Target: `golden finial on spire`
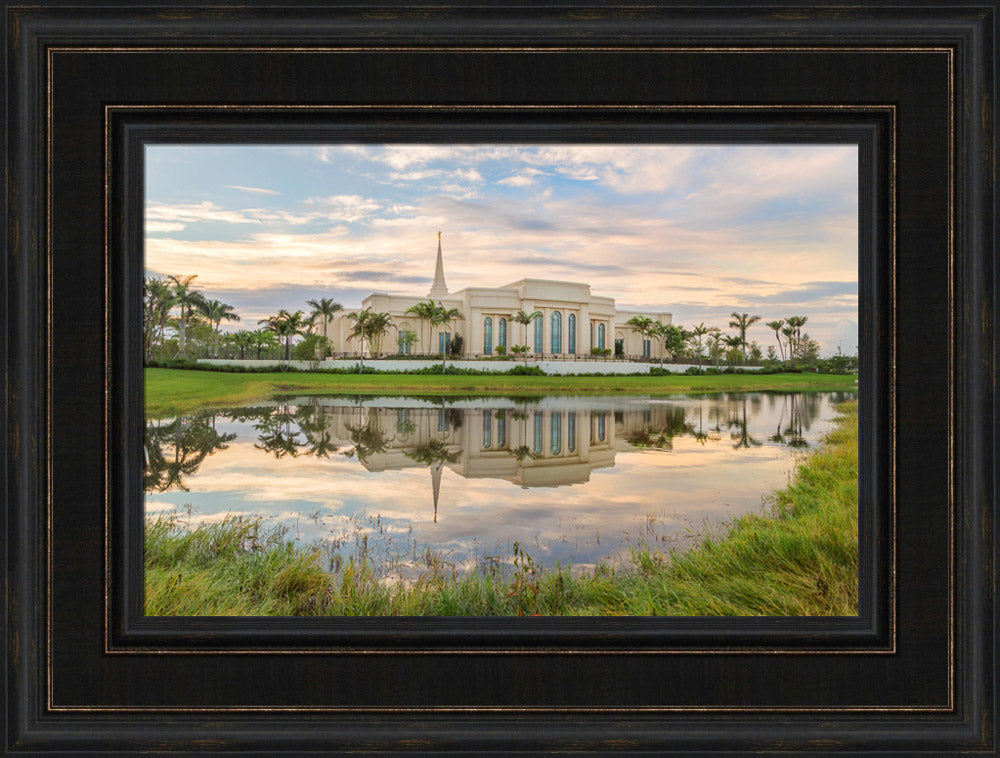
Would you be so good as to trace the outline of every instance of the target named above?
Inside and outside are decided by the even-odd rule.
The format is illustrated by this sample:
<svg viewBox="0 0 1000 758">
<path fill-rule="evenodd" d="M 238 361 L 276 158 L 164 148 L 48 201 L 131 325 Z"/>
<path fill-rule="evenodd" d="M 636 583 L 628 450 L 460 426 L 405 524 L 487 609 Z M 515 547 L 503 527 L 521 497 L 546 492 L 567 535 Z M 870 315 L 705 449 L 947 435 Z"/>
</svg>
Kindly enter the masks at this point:
<svg viewBox="0 0 1000 758">
<path fill-rule="evenodd" d="M 438 231 L 438 235 L 439 241 L 440 243 L 442 231 Z"/>
</svg>

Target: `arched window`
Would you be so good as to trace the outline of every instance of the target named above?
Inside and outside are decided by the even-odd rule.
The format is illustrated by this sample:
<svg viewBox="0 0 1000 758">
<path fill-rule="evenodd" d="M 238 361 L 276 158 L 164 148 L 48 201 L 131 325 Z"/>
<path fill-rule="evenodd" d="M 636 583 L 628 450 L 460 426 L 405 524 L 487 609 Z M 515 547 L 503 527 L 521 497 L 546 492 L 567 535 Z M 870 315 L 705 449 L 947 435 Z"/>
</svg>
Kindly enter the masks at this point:
<svg viewBox="0 0 1000 758">
<path fill-rule="evenodd" d="M 561 413 L 558 411 L 553 411 L 551 417 L 550 423 L 551 429 L 550 448 L 552 455 L 558 455 L 561 451 L 562 447 L 561 432 Z"/>
<path fill-rule="evenodd" d="M 606 327 L 604 323 L 599 323 L 597 329 L 597 347 L 600 349 L 605 349 L 606 345 Z"/>
<path fill-rule="evenodd" d="M 606 438 L 606 427 L 607 413 L 600 413 L 598 416 L 598 426 L 597 435 L 598 441 L 604 442 Z"/>
<path fill-rule="evenodd" d="M 562 314 L 558 311 L 554 311 L 551 315 L 551 353 L 558 354 L 562 352 L 561 344 L 562 336 Z"/>
<path fill-rule="evenodd" d="M 483 424 L 482 445 L 483 448 L 490 448 L 492 445 L 492 414 L 490 410 L 484 410 L 482 413 Z"/>
<path fill-rule="evenodd" d="M 500 318 L 498 326 L 498 346 L 507 347 L 507 320 L 504 318 Z"/>
<path fill-rule="evenodd" d="M 571 410 L 568 414 L 567 433 L 568 438 L 567 443 L 568 452 L 572 453 L 576 451 L 576 411 Z"/>
<path fill-rule="evenodd" d="M 533 418 L 533 429 L 532 452 L 539 456 L 542 452 L 543 420 L 542 413 L 538 412 L 535 412 Z"/>
<path fill-rule="evenodd" d="M 568 317 L 567 322 L 568 336 L 568 346 L 567 350 L 568 354 L 576 354 L 576 315 L 571 313 Z"/>
<path fill-rule="evenodd" d="M 497 417 L 497 447 L 502 448 L 506 446 L 506 415 L 503 411 L 499 411 Z"/>
<path fill-rule="evenodd" d="M 483 350 L 484 354 L 491 354 L 493 341 L 492 334 L 493 321 L 491 317 L 486 317 L 484 320 L 484 345 Z"/>
<path fill-rule="evenodd" d="M 543 352 L 543 319 L 541 315 L 537 315 L 534 320 L 534 352 L 539 354 Z"/>
</svg>

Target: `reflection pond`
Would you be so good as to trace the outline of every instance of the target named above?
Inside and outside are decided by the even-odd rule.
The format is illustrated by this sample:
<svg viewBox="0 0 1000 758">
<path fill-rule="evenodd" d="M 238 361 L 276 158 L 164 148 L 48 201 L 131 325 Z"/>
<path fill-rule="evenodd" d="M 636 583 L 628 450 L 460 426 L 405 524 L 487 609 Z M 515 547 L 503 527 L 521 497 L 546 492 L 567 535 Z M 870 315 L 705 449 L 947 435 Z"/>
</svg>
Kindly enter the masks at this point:
<svg viewBox="0 0 1000 758">
<path fill-rule="evenodd" d="M 590 568 L 599 562 L 614 562 L 636 548 L 667 550 L 684 546 L 707 533 L 718 533 L 733 516 L 765 509 L 769 493 L 788 484 L 797 459 L 831 429 L 837 403 L 856 397 L 853 393 L 729 393 L 651 398 L 643 396 L 556 396 L 527 398 L 297 397 L 169 419 L 147 420 L 145 435 L 145 510 L 148 517 L 169 516 L 185 529 L 232 514 L 256 516 L 287 533 L 285 538 L 320 548 L 331 570 L 338 570 L 349 557 L 361 554 L 389 580 L 415 575 L 432 560 L 458 571 L 493 570 L 510 562 L 515 541 L 541 566 Z"/>
</svg>

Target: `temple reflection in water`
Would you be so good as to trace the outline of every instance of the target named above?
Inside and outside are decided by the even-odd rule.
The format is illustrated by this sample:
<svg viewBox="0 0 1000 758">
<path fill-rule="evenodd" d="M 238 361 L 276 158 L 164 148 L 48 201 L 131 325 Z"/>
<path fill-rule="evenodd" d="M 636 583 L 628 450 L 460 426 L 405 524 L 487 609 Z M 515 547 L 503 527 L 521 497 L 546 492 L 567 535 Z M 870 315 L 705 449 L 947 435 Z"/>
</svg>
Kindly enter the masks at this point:
<svg viewBox="0 0 1000 758">
<path fill-rule="evenodd" d="M 335 446 L 355 455 L 368 471 L 389 471 L 424 466 L 430 468 L 435 513 L 440 493 L 441 471 L 445 466 L 463 477 L 501 479 L 523 487 L 554 487 L 588 482 L 592 470 L 614 467 L 616 453 L 641 448 L 669 451 L 677 435 L 690 435 L 702 439 L 721 439 L 724 431 L 741 446 L 760 444 L 748 430 L 747 395 L 728 405 L 720 396 L 712 399 L 706 419 L 703 407 L 689 398 L 666 402 L 644 398 L 580 398 L 550 397 L 531 399 L 480 398 L 465 400 L 445 400 L 394 398 L 349 399 L 345 398 L 300 399 L 288 401 L 299 407 L 311 405 Z M 789 415 L 799 425 L 810 422 L 819 410 L 793 406 Z M 809 407 L 808 396 L 799 396 L 796 405 Z M 763 401 L 760 395 L 751 402 L 755 406 Z"/>
<path fill-rule="evenodd" d="M 505 554 L 516 540 L 529 546 L 536 561 L 584 566 L 645 544 L 678 546 L 710 525 L 762 507 L 762 495 L 787 483 L 797 449 L 812 447 L 830 427 L 835 404 L 852 396 L 848 393 L 716 393 L 672 396 L 418 397 L 289 396 L 238 408 L 207 410 L 189 416 L 146 420 L 144 478 L 147 514 L 177 513 L 181 525 L 206 524 L 230 514 L 255 515 L 290 529 L 296 540 L 320 542 L 343 558 L 361 549 L 388 558 L 403 551 L 416 566 L 424 548 L 436 551 L 457 567 Z"/>
<path fill-rule="evenodd" d="M 533 408 L 506 401 L 452 403 L 447 407 L 412 400 L 403 408 L 396 399 L 390 407 L 380 406 L 377 399 L 360 407 L 323 404 L 323 412 L 334 443 L 349 449 L 363 437 L 380 440 L 373 450 L 365 450 L 358 457 L 368 471 L 383 471 L 429 465 L 436 507 L 443 465 L 466 478 L 499 478 L 524 487 L 548 487 L 587 482 L 592 470 L 614 466 L 615 450 L 627 449 L 626 435 L 640 433 L 652 426 L 671 428 L 678 423 L 676 410 L 665 406 L 628 409 L 561 407 L 558 402 L 541 402 Z"/>
</svg>

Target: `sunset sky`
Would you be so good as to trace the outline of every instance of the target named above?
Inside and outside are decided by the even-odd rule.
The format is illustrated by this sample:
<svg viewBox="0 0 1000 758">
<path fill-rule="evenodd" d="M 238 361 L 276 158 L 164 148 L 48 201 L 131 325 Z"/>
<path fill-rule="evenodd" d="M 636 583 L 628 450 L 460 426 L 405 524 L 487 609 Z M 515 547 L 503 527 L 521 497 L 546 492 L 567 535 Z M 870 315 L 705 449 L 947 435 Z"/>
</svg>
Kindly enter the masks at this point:
<svg viewBox="0 0 1000 758">
<path fill-rule="evenodd" d="M 438 230 L 442 232 L 446 282 L 452 292 L 467 286 L 500 286 L 525 277 L 589 283 L 595 295 L 614 297 L 618 307 L 672 311 L 675 323 L 688 327 L 700 322 L 727 329 L 731 311 L 748 312 L 767 321 L 798 314 L 810 317 L 804 330 L 821 343 L 822 353 L 856 353 L 858 312 L 858 157 L 854 145 L 562 145 L 146 146 L 146 268 L 148 275 L 199 275 L 194 285 L 210 297 L 233 305 L 243 320 L 226 328 L 256 328 L 256 322 L 280 309 L 309 311 L 305 300 L 329 296 L 352 310 L 372 291 L 425 297 L 433 279 Z M 773 331 L 757 323 L 747 336 L 765 347 L 775 343 Z"/>
</svg>

